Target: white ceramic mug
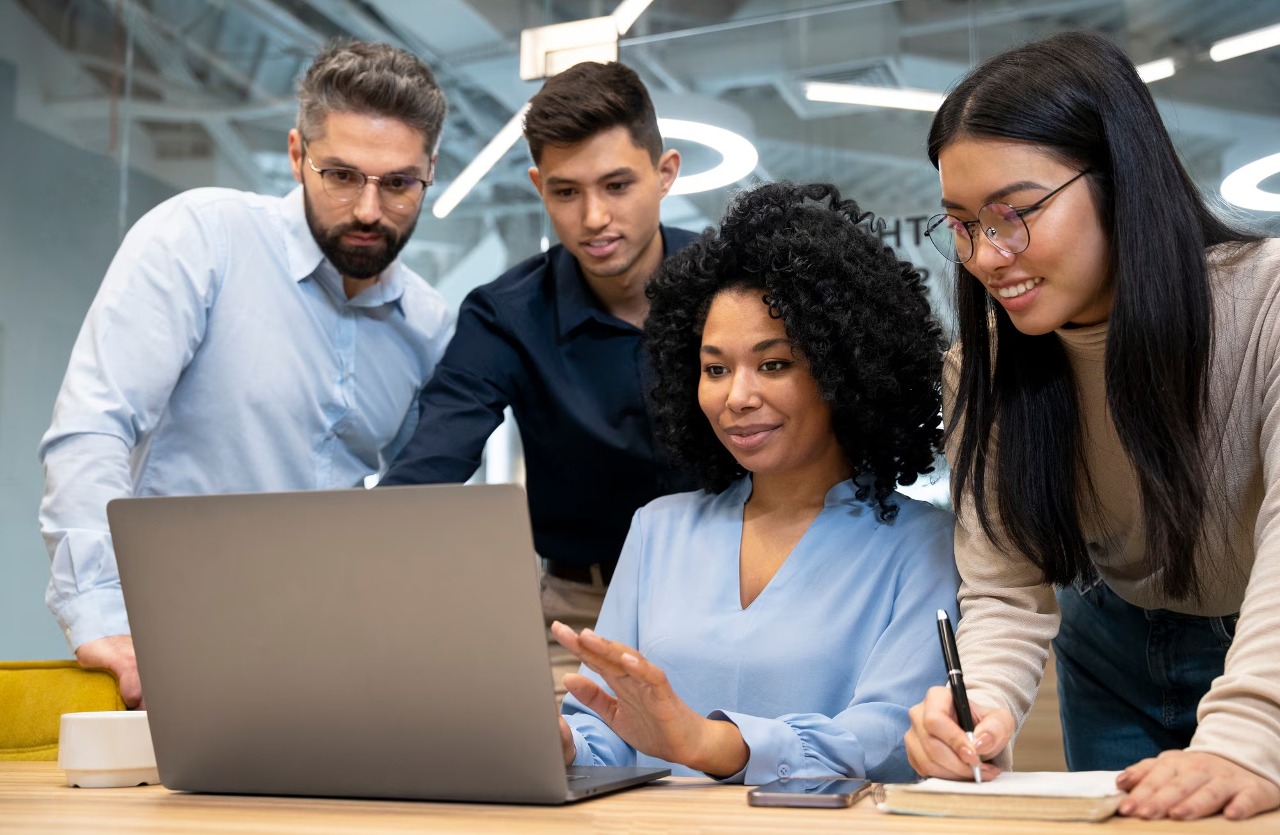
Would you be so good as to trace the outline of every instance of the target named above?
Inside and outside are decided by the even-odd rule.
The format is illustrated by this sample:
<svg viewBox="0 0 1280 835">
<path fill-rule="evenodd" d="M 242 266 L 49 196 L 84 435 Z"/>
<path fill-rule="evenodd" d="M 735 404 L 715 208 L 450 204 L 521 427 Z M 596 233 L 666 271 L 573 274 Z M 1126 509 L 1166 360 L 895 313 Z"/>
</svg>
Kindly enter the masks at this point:
<svg viewBox="0 0 1280 835">
<path fill-rule="evenodd" d="M 61 718 L 58 765 L 65 771 L 68 786 L 87 788 L 123 787 L 160 783 L 158 775 L 146 711 L 101 711 L 63 714 Z"/>
</svg>

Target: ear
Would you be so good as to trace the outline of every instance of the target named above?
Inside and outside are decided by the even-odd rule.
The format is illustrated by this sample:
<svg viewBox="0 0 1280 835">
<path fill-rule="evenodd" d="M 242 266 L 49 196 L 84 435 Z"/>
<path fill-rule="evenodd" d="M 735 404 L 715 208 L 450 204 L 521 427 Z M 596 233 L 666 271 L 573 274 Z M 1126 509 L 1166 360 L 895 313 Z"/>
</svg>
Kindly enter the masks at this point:
<svg viewBox="0 0 1280 835">
<path fill-rule="evenodd" d="M 534 187 L 541 196 L 542 193 L 542 180 L 540 172 L 537 166 L 531 166 L 528 170 L 529 178 Z"/>
<path fill-rule="evenodd" d="M 426 179 L 430 185 L 434 185 L 435 177 L 435 170 L 438 158 L 438 152 L 433 152 L 433 153 L 430 159 Z"/>
<path fill-rule="evenodd" d="M 301 183 L 303 179 L 302 174 L 303 157 L 302 138 L 300 132 L 295 128 L 289 131 L 288 138 L 288 149 L 293 177 L 297 182 Z"/>
<path fill-rule="evenodd" d="M 665 197 L 674 183 L 679 173 L 681 158 L 679 152 L 673 148 L 663 153 L 658 162 L 657 167 L 661 189 L 661 195 Z"/>
</svg>

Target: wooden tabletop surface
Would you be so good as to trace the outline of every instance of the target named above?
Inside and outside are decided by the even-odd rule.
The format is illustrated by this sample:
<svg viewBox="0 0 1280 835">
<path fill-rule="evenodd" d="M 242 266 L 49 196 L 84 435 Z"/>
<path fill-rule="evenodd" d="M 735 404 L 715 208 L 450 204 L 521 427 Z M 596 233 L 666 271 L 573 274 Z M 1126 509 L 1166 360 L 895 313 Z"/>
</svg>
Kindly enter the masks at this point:
<svg viewBox="0 0 1280 835">
<path fill-rule="evenodd" d="M 838 832 L 866 834 L 931 832 L 964 835 L 1091 833 L 1101 835 L 1108 832 L 1257 835 L 1280 833 L 1280 812 L 1236 824 L 1217 817 L 1197 822 L 1141 821 L 1116 817 L 1103 824 L 917 818 L 881 813 L 869 798 L 848 809 L 784 809 L 749 807 L 745 788 L 691 778 L 668 779 L 646 787 L 566 806 L 547 807 L 182 794 L 158 786 L 110 789 L 67 788 L 61 771 L 52 763 L 0 762 L 0 833 L 270 833 L 437 832 L 502 833 L 550 832 L 639 833 L 685 832 L 718 833 Z"/>
</svg>

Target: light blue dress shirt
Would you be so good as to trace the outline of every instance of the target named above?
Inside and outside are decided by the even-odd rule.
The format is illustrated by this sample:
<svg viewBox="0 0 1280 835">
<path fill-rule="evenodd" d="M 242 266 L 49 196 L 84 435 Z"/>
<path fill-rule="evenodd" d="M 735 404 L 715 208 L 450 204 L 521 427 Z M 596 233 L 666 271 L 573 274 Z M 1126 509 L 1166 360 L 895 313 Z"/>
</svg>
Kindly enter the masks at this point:
<svg viewBox="0 0 1280 835">
<path fill-rule="evenodd" d="M 823 509 L 761 594 L 744 610 L 740 603 L 739 564 L 743 508 L 752 488 L 749 477 L 733 484 L 723 494 L 687 493 L 659 498 L 637 512 L 595 630 L 602 636 L 634 647 L 665 672 L 675 692 L 699 714 L 736 723 L 751 752 L 745 770 L 726 779 L 758 785 L 785 776 L 845 775 L 890 782 L 915 779 L 903 748 L 909 707 L 922 699 L 928 687 L 946 681 L 935 616 L 940 608 L 956 619 L 958 578 L 953 556 L 953 516 L 930 505 L 895 495 L 901 510 L 892 525 L 878 522 L 874 507 L 856 498 L 854 481 L 841 482 L 828 492 Z M 689 768 L 637 753 L 570 694 L 561 708 L 574 734 L 577 765 L 668 765 L 675 774 L 697 774 Z"/>
<path fill-rule="evenodd" d="M 452 318 L 440 293 L 397 261 L 373 284 L 348 301 L 340 275 L 324 257 L 306 225 L 301 187 L 282 198 L 204 187 L 178 195 L 150 211 L 130 230 L 109 268 L 76 341 L 49 428 L 38 449 L 47 476 L 39 523 L 53 564 L 46 600 L 74 647 L 100 637 L 129 631 L 105 509 L 109 499 L 127 496 L 351 488 L 387 466 L 416 425 L 416 396 L 441 356 L 451 332 Z M 182 542 L 174 542 L 174 558 L 182 558 Z"/>
</svg>

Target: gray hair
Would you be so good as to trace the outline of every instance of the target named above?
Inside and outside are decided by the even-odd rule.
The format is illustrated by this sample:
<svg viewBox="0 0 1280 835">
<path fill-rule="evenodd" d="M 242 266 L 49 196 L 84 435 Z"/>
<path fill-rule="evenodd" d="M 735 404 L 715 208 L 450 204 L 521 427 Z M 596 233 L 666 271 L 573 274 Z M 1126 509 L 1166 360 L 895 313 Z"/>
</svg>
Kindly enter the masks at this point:
<svg viewBox="0 0 1280 835">
<path fill-rule="evenodd" d="M 299 84 L 297 128 L 305 140 L 310 140 L 323 136 L 325 120 L 330 113 L 339 112 L 374 115 L 396 119 L 419 131 L 429 152 L 434 150 L 439 139 L 447 109 L 446 100 L 430 69 L 413 54 L 387 44 L 340 39 L 332 41 L 318 54 Z"/>
</svg>

